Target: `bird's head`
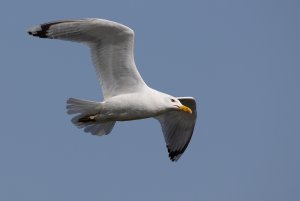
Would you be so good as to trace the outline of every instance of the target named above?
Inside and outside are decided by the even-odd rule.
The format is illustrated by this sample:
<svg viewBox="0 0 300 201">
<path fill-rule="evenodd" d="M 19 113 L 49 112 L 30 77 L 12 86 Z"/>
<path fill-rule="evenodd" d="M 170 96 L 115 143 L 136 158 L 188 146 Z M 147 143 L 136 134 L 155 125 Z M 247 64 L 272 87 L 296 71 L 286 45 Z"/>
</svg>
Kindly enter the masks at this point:
<svg viewBox="0 0 300 201">
<path fill-rule="evenodd" d="M 192 110 L 188 107 L 182 104 L 176 97 L 175 97 L 170 96 L 166 97 L 165 101 L 168 106 L 169 109 L 172 110 L 178 110 L 189 113 L 190 114 L 192 114 Z"/>
</svg>

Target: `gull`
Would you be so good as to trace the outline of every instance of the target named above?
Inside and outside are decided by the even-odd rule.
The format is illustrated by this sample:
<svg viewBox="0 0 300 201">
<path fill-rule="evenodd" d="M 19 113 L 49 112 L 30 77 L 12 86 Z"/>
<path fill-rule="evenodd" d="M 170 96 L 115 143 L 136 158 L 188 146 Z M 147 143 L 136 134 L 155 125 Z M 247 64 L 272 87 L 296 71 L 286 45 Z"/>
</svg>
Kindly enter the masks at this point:
<svg viewBox="0 0 300 201">
<path fill-rule="evenodd" d="M 72 122 L 79 128 L 83 128 L 85 132 L 100 136 L 109 134 L 117 121 L 125 121 L 143 119 L 152 117 L 156 119 L 160 122 L 170 160 L 177 161 L 185 151 L 191 139 L 193 133 L 197 115 L 195 98 L 189 97 L 175 97 L 156 90 L 148 86 L 143 80 L 136 67 L 134 59 L 134 31 L 128 27 L 119 23 L 103 19 L 87 18 L 88 19 L 70 20 L 63 20 L 41 24 L 33 27 L 28 30 L 28 34 L 41 38 L 57 39 L 82 43 L 88 46 L 91 50 L 92 60 L 99 78 L 104 100 L 100 102 L 71 98 L 67 99 L 67 113 L 73 115 Z"/>
</svg>

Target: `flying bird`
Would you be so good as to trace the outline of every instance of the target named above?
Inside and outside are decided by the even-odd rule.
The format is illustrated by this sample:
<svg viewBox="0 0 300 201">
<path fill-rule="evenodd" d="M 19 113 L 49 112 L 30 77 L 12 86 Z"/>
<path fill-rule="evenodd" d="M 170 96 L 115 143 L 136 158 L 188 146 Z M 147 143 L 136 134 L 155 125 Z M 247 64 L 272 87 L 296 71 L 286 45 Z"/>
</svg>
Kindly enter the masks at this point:
<svg viewBox="0 0 300 201">
<path fill-rule="evenodd" d="M 100 136 L 109 134 L 117 121 L 125 121 L 141 119 L 153 117 L 160 122 L 169 155 L 170 160 L 177 161 L 185 151 L 192 137 L 197 115 L 195 98 L 189 97 L 175 97 L 151 88 L 144 82 L 136 67 L 134 59 L 134 31 L 126 26 L 112 21 L 101 19 L 87 18 L 89 19 L 69 20 L 64 20 L 41 24 L 33 27 L 28 30 L 28 34 L 42 38 L 57 39 L 82 43 L 86 45 L 90 48 L 93 62 L 102 87 L 103 101 L 99 102 L 72 98 L 67 99 L 67 113 L 74 116 L 71 121 L 79 128 L 83 128 L 85 132 Z"/>
</svg>

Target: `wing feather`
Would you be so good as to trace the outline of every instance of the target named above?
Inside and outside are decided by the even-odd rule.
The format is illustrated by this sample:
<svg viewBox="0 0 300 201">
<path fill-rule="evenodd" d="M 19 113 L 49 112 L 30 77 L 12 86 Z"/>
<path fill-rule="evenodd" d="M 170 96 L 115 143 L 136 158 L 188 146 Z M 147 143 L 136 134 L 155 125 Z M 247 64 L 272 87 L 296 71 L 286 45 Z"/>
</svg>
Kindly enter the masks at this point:
<svg viewBox="0 0 300 201">
<path fill-rule="evenodd" d="M 121 94 L 139 91 L 146 86 L 136 67 L 134 60 L 134 31 L 124 25 L 111 21 L 100 19 L 81 19 L 79 20 L 69 20 L 52 22 L 39 25 L 31 28 L 27 31 L 31 35 L 42 38 L 58 39 L 83 43 L 88 45 L 91 50 L 92 58 L 97 74 L 100 79 L 104 99 Z"/>
<path fill-rule="evenodd" d="M 196 107 L 196 103 L 194 99 L 190 97 L 182 97 L 178 98 L 183 105 L 187 106 L 191 109 L 193 113 L 191 114 L 181 111 L 171 111 L 159 116 L 157 118 L 161 124 L 170 159 L 173 161 L 177 161 L 185 151 L 191 139 L 196 121 L 197 115 Z"/>
</svg>

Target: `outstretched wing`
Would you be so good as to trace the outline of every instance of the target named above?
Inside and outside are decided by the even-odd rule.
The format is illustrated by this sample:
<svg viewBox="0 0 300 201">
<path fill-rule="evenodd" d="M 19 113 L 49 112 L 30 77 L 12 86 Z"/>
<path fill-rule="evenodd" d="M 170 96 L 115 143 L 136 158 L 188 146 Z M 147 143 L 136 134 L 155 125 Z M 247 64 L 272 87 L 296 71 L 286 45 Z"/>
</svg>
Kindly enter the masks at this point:
<svg viewBox="0 0 300 201">
<path fill-rule="evenodd" d="M 191 139 L 193 132 L 196 120 L 197 114 L 196 107 L 196 103 L 194 99 L 190 97 L 179 97 L 180 102 L 184 105 L 189 107 L 192 111 L 192 114 L 187 113 L 182 111 L 171 111 L 157 117 L 161 124 L 170 159 L 173 161 L 177 161 L 185 151 Z"/>
<path fill-rule="evenodd" d="M 79 20 L 69 20 L 52 22 L 43 24 L 33 27 L 28 30 L 28 34 L 42 38 L 58 39 L 70 41 L 80 42 L 88 45 L 91 49 L 92 59 L 96 69 L 97 74 L 99 77 L 104 99 L 121 94 L 139 91 L 146 86 L 135 65 L 134 58 L 134 32 L 130 28 L 118 23 L 101 19 L 83 19 Z"/>
</svg>

